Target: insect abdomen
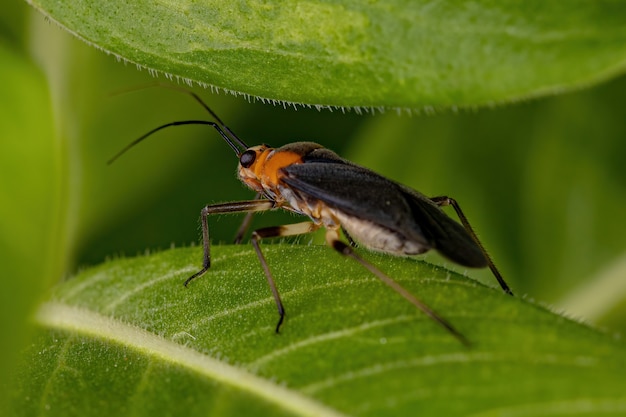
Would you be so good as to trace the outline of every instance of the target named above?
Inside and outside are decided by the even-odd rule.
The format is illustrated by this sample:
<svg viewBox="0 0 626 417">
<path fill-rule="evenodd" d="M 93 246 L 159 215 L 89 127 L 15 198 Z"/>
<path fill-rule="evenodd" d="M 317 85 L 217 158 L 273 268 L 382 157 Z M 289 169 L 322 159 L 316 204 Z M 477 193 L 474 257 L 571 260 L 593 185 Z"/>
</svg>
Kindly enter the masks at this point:
<svg viewBox="0 0 626 417">
<path fill-rule="evenodd" d="M 367 220 L 360 219 L 337 210 L 334 210 L 334 216 L 338 218 L 342 226 L 350 236 L 350 237 L 363 246 L 369 249 L 386 253 L 397 255 L 417 255 L 427 251 L 432 248 L 426 245 L 422 242 L 418 242 L 401 235 L 396 232 Z"/>
</svg>

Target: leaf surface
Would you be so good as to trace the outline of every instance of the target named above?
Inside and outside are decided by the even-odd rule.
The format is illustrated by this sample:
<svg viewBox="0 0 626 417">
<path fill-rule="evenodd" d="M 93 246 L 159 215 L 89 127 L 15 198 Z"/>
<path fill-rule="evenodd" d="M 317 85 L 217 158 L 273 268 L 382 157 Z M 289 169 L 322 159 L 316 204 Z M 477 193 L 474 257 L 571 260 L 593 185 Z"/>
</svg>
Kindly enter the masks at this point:
<svg viewBox="0 0 626 417">
<path fill-rule="evenodd" d="M 32 5 L 85 41 L 118 57 L 165 74 L 257 97 L 312 105 L 417 108 L 476 106 L 557 92 L 600 81 L 623 71 L 626 54 L 626 9 L 621 1 L 573 0 L 566 2 L 487 0 L 468 2 L 457 0 L 438 1 L 390 0 L 367 2 L 350 0 L 320 1 L 302 1 L 298 0 L 225 2 L 216 0 L 199 2 L 188 0 L 175 2 L 71 0 L 28 0 Z"/>
<path fill-rule="evenodd" d="M 215 246 L 213 268 L 185 289 L 181 283 L 198 268 L 201 252 L 197 249 L 175 249 L 140 258 L 115 260 L 86 271 L 59 287 L 38 313 L 39 337 L 24 359 L 30 363 L 14 389 L 15 415 L 114 415 L 244 415 L 408 415 L 438 416 L 475 415 L 618 415 L 624 412 L 625 350 L 623 343 L 584 325 L 568 320 L 520 297 L 510 297 L 469 279 L 418 261 L 366 254 L 368 258 L 448 319 L 473 343 L 468 349 L 349 259 L 341 258 L 326 247 L 290 245 L 264 245 L 288 314 L 280 334 L 274 334 L 277 312 L 254 252 L 247 246 Z"/>
</svg>

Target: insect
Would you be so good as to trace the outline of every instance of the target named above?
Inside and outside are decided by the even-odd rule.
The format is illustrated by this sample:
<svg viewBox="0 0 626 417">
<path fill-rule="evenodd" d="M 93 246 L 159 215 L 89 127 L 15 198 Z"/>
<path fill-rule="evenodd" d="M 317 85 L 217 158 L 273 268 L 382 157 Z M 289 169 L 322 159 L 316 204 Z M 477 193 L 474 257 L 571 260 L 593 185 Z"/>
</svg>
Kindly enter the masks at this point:
<svg viewBox="0 0 626 417">
<path fill-rule="evenodd" d="M 258 194 L 256 199 L 208 205 L 201 210 L 203 249 L 202 269 L 184 281 L 185 286 L 208 271 L 211 265 L 210 242 L 208 219 L 210 215 L 228 213 L 249 213 L 236 239 L 241 240 L 252 213 L 280 209 L 307 216 L 309 221 L 255 230 L 251 236 L 251 242 L 266 277 L 280 317 L 274 330 L 279 331 L 285 317 L 285 310 L 275 281 L 258 242 L 263 239 L 310 233 L 322 227 L 326 229 L 326 243 L 338 253 L 355 260 L 464 344 L 469 344 L 468 340 L 446 320 L 393 279 L 354 251 L 356 244 L 372 250 L 398 256 L 417 255 L 433 249 L 457 264 L 478 268 L 489 267 L 503 290 L 512 295 L 511 291 L 477 237 L 458 204 L 454 199 L 445 196 L 429 198 L 418 192 L 344 159 L 320 145 L 312 142 L 296 142 L 277 148 L 266 145 L 248 146 L 193 92 L 169 86 L 190 95 L 213 117 L 214 121 L 200 120 L 187 120 L 168 123 L 151 130 L 125 147 L 108 162 L 110 164 L 135 145 L 157 132 L 168 127 L 194 124 L 207 125 L 214 128 L 235 153 L 239 161 L 237 170 L 239 179 Z M 450 205 L 461 220 L 461 224 L 451 219 L 440 207 Z M 341 231 L 347 237 L 348 244 L 339 239 Z"/>
</svg>

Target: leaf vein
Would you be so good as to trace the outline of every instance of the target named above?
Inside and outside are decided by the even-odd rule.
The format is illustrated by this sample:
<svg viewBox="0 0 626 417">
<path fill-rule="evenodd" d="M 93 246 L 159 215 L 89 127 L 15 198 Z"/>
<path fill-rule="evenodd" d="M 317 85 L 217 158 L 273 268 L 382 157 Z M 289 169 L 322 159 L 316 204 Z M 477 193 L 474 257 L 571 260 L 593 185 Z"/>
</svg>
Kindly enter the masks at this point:
<svg viewBox="0 0 626 417">
<path fill-rule="evenodd" d="M 52 302 L 41 306 L 36 316 L 37 321 L 43 325 L 61 330 L 116 342 L 154 358 L 170 362 L 191 370 L 211 379 L 246 391 L 297 415 L 318 416 L 327 417 L 344 415 L 300 393 L 261 378 L 246 371 L 216 360 L 187 347 L 177 344 L 139 328 L 85 309 Z"/>
</svg>

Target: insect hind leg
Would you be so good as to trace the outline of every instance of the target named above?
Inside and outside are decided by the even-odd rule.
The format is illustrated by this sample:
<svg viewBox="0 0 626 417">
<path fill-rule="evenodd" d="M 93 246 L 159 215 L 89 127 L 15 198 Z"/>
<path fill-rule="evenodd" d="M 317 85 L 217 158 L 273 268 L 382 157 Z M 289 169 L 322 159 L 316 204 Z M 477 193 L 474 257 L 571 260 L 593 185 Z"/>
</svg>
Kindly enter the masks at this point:
<svg viewBox="0 0 626 417">
<path fill-rule="evenodd" d="M 445 196 L 439 196 L 430 198 L 433 202 L 439 206 L 452 206 L 464 227 L 478 246 L 487 260 L 488 265 L 490 269 L 500 285 L 503 291 L 510 295 L 514 295 L 502 276 L 489 255 L 480 241 L 460 207 L 455 199 Z"/>
<path fill-rule="evenodd" d="M 408 301 L 424 313 L 447 331 L 464 345 L 469 346 L 470 344 L 468 340 L 446 320 L 440 316 L 426 304 L 418 299 L 396 281 L 384 273 L 375 266 L 357 254 L 351 247 L 340 240 L 337 230 L 328 229 L 326 235 L 326 240 L 327 244 L 339 253 L 355 260 Z"/>
</svg>

